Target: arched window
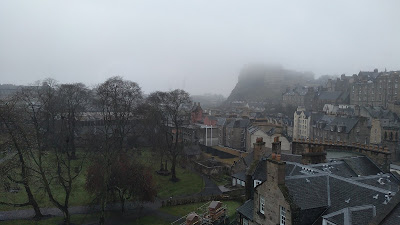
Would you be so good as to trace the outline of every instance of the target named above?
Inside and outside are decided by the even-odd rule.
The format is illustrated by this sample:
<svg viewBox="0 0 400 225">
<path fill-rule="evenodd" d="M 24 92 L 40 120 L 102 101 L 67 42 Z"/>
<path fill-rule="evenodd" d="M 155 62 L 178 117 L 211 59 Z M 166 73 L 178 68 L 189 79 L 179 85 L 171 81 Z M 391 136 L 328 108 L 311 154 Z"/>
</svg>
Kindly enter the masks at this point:
<svg viewBox="0 0 400 225">
<path fill-rule="evenodd" d="M 390 132 L 390 140 L 393 140 L 393 132 Z"/>
<path fill-rule="evenodd" d="M 384 140 L 387 140 L 387 132 L 385 130 L 384 136 Z"/>
</svg>

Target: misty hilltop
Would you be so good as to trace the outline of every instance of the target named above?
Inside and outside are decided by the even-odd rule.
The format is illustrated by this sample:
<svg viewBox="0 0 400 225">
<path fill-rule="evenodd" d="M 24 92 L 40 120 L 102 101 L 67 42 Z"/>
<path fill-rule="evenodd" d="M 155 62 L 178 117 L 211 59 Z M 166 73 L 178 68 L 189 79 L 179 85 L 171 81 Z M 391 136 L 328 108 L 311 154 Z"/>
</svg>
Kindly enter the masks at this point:
<svg viewBox="0 0 400 225">
<path fill-rule="evenodd" d="M 228 103 L 234 101 L 270 101 L 272 102 L 279 101 L 283 92 L 289 87 L 297 85 L 308 85 L 314 82 L 314 74 L 311 72 L 299 72 L 285 69 L 281 66 L 276 66 L 261 64 L 252 64 L 244 67 L 241 71 L 238 78 L 238 82 L 233 90 L 227 100 Z"/>
</svg>

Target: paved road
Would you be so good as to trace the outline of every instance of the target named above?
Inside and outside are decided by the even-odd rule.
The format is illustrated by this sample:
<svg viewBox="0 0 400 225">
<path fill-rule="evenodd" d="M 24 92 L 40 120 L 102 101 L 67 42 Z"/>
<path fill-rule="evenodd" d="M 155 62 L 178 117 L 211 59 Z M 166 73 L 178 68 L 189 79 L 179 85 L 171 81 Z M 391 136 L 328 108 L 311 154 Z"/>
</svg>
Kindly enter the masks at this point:
<svg viewBox="0 0 400 225">
<path fill-rule="evenodd" d="M 33 209 L 19 209 L 21 210 L 4 211 L 0 211 L 0 219 L 1 220 L 29 219 L 33 217 L 34 213 Z M 96 212 L 100 211 L 100 206 L 75 206 L 69 208 L 70 214 L 83 214 Z M 41 208 L 42 215 L 59 216 L 63 216 L 62 212 L 57 208 Z M 161 201 L 156 201 L 152 203 L 150 202 L 142 204 L 145 210 L 156 210 L 161 207 Z M 141 207 L 134 203 L 128 202 L 126 205 L 126 210 L 133 210 L 133 211 L 137 210 Z M 115 204 L 107 204 L 107 210 L 116 210 L 114 211 L 120 210 L 121 206 L 118 202 Z"/>
</svg>

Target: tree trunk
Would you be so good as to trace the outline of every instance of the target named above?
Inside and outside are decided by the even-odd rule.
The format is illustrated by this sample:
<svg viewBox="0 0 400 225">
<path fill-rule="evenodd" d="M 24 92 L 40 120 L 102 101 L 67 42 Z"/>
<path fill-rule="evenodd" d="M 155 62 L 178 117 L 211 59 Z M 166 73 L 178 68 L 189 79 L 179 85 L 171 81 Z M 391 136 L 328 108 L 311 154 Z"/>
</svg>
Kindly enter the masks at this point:
<svg viewBox="0 0 400 225">
<path fill-rule="evenodd" d="M 121 212 L 124 213 L 125 211 L 125 199 L 123 196 L 121 199 Z"/>
<path fill-rule="evenodd" d="M 99 223 L 100 225 L 104 225 L 105 221 L 105 210 L 106 202 L 103 198 L 102 200 L 101 209 L 100 219 L 99 217 Z"/>
<path fill-rule="evenodd" d="M 40 220 L 43 216 L 43 214 L 41 212 L 38 204 L 33 196 L 33 195 L 29 187 L 25 185 L 25 189 L 27 193 L 29 202 L 30 202 L 35 212 L 35 214 L 34 219 L 36 220 Z"/>
<path fill-rule="evenodd" d="M 70 214 L 68 208 L 66 208 L 63 210 L 64 218 L 64 224 L 69 225 L 70 225 Z"/>
<path fill-rule="evenodd" d="M 171 167 L 171 181 L 175 182 L 179 180 L 178 179 L 176 176 L 176 160 L 177 156 L 175 154 L 172 158 Z"/>
</svg>

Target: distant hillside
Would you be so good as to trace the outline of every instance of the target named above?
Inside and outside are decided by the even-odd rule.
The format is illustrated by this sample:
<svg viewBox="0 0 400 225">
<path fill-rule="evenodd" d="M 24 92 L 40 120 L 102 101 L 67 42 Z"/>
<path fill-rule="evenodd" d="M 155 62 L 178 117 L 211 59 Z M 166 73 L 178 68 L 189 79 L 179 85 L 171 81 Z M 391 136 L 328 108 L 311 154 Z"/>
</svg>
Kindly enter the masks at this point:
<svg viewBox="0 0 400 225">
<path fill-rule="evenodd" d="M 298 72 L 284 69 L 279 66 L 253 65 L 249 65 L 242 69 L 238 78 L 238 82 L 228 98 L 226 103 L 234 101 L 245 101 L 249 102 L 254 101 L 264 101 L 273 102 L 280 101 L 282 94 L 286 89 L 288 87 L 292 87 L 296 85 L 306 85 L 309 83 L 313 83 L 314 79 L 314 74 L 310 72 L 306 73 Z"/>
</svg>

